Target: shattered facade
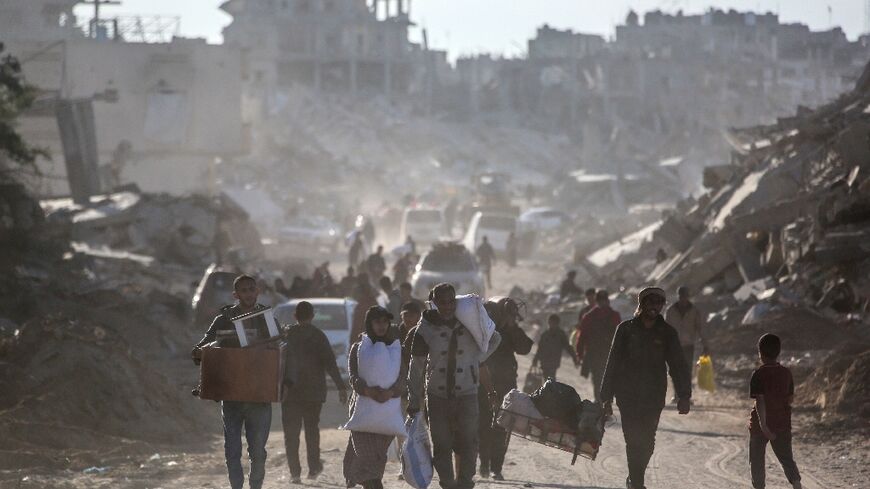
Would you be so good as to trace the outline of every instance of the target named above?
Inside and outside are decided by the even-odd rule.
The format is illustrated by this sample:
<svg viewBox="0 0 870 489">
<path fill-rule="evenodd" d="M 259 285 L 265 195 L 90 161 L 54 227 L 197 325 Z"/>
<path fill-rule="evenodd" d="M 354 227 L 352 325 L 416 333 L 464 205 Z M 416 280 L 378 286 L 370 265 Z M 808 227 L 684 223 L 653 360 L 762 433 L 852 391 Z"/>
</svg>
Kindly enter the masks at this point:
<svg viewBox="0 0 870 489">
<path fill-rule="evenodd" d="M 120 184 L 134 182 L 145 190 L 181 192 L 207 189 L 209 168 L 216 158 L 228 158 L 245 152 L 246 140 L 241 108 L 241 54 L 235 47 L 208 45 L 204 40 L 176 38 L 166 43 L 125 42 L 123 38 L 99 39 L 87 36 L 88 26 L 82 27 L 71 14 L 75 1 L 29 1 L 6 3 L 0 8 L 0 32 L 8 53 L 18 57 L 27 80 L 39 88 L 40 95 L 35 106 L 21 121 L 21 133 L 29 142 L 49 149 L 53 161 L 40 161 L 40 167 L 49 178 L 41 179 L 39 193 L 43 195 L 63 195 L 68 193 L 61 140 L 56 119 L 56 100 L 90 101 L 93 107 L 98 157 L 103 188 L 109 189 Z M 15 24 L 42 27 L 20 29 Z"/>
<path fill-rule="evenodd" d="M 388 0 L 320 1 L 304 0 L 260 1 L 228 0 L 220 8 L 233 17 L 232 23 L 224 29 L 225 44 L 238 47 L 244 54 L 243 77 L 251 94 L 263 98 L 271 97 L 278 88 L 297 83 L 332 91 L 383 93 L 388 96 L 394 92 L 401 93 L 406 90 L 411 76 L 411 45 L 408 41 L 409 0 Z"/>
</svg>

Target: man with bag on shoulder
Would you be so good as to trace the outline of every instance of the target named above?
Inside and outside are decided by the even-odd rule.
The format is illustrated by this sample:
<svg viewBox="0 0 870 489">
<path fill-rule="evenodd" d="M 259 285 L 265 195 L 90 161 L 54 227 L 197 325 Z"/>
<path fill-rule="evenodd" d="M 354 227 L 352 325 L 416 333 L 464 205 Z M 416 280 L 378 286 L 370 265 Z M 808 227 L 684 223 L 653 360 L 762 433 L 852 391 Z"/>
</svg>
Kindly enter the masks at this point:
<svg viewBox="0 0 870 489">
<path fill-rule="evenodd" d="M 265 474 L 266 446 L 271 424 L 272 406 L 267 402 L 220 401 L 223 421 L 225 456 L 231 489 L 242 489 L 244 482 L 244 472 L 241 464 L 242 444 L 241 438 L 243 426 L 247 441 L 250 460 L 249 482 L 251 489 L 258 489 L 262 487 Z M 249 275 L 239 275 L 233 282 L 233 297 L 239 302 L 221 308 L 221 313 L 216 316 L 202 339 L 192 350 L 191 355 L 195 364 L 199 366 L 202 353 L 202 347 L 215 341 L 222 347 L 240 347 L 239 339 L 235 334 L 235 327 L 231 319 L 266 307 L 257 302 L 259 292 L 256 279 Z M 267 339 L 269 335 L 265 318 L 261 315 L 250 319 L 257 332 L 256 339 Z"/>
<path fill-rule="evenodd" d="M 510 438 L 509 433 L 499 426 L 493 424 L 494 410 L 501 405 L 501 401 L 508 392 L 517 388 L 517 366 L 516 354 L 525 355 L 531 351 L 533 342 L 518 324 L 522 320 L 517 303 L 513 299 L 507 297 L 494 301 L 487 301 L 485 307 L 487 312 L 496 325 L 496 331 L 502 336 L 498 346 L 482 366 L 489 374 L 489 386 L 485 379 L 481 384 L 478 395 L 480 414 L 480 446 L 479 450 L 480 464 L 479 472 L 481 477 L 488 478 L 491 471 L 493 480 L 504 480 L 502 469 Z"/>
<path fill-rule="evenodd" d="M 678 399 L 678 414 L 687 414 L 690 409 L 691 387 L 690 369 L 685 360 L 676 330 L 665 321 L 661 314 L 666 301 L 665 291 L 657 287 L 647 287 L 639 293 L 635 317 L 621 323 L 616 331 L 605 369 L 600 394 L 606 416 L 612 415 L 612 401 L 615 396 L 619 407 L 625 441 L 629 476 L 626 481 L 627 489 L 644 489 L 645 471 L 654 451 L 656 431 L 661 413 L 664 407 L 667 388 L 667 374 L 671 376 Z"/>
<path fill-rule="evenodd" d="M 482 351 L 470 332 L 456 317 L 457 302 L 455 289 L 451 284 L 443 283 L 435 286 L 431 294 L 436 310 L 425 310 L 412 338 L 411 357 L 408 380 L 409 398 L 408 414 L 413 415 L 420 411 L 422 402 L 426 401 L 433 446 L 433 462 L 443 489 L 470 489 L 474 487 L 473 480 L 478 453 L 478 427 L 479 409 L 477 395 L 481 377 L 480 366 L 496 348 L 501 340 L 498 332 L 494 332 L 489 340 L 486 351 Z M 457 457 L 457 467 L 455 472 L 453 462 L 454 452 Z"/>
</svg>

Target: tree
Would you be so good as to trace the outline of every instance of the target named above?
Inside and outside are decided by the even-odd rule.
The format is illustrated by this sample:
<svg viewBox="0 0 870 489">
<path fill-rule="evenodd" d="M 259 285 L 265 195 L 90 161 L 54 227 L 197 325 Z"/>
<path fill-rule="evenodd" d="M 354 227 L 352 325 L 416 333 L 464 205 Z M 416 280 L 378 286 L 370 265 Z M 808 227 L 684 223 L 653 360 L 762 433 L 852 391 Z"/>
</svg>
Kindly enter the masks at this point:
<svg viewBox="0 0 870 489">
<path fill-rule="evenodd" d="M 16 121 L 20 114 L 32 106 L 39 89 L 25 82 L 21 69 L 21 65 L 18 59 L 10 55 L 3 57 L 4 46 L 0 42 L 0 161 L 7 160 L 15 163 L 22 167 L 29 167 L 36 171 L 35 159 L 39 156 L 48 157 L 48 153 L 43 149 L 31 146 L 16 131 Z"/>
</svg>

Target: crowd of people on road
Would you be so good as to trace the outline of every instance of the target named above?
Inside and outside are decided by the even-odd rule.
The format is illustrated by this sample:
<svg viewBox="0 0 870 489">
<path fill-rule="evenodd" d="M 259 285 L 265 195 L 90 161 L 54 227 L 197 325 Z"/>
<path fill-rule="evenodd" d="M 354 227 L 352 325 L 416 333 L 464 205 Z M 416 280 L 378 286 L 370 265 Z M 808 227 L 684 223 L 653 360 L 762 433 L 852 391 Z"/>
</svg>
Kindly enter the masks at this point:
<svg viewBox="0 0 870 489">
<path fill-rule="evenodd" d="M 432 439 L 433 463 L 442 489 L 472 489 L 476 476 L 502 480 L 511 435 L 492 422 L 503 397 L 517 387 L 518 365 L 516 356 L 530 354 L 535 342 L 522 327 L 521 303 L 509 297 L 488 299 L 484 309 L 496 326 L 484 349 L 456 316 L 457 296 L 454 286 L 444 282 L 433 287 L 425 301 L 414 297 L 410 285 L 384 275 L 386 268 L 381 247 L 365 260 L 365 272 L 355 273 L 353 266 L 339 283 L 357 302 L 348 357 L 348 383 L 341 378 L 334 353 L 325 334 L 312 323 L 316 311 L 307 300 L 296 305 L 295 323 L 286 329 L 287 350 L 282 409 L 286 455 L 292 482 L 301 484 L 300 431 L 305 430 L 308 477 L 314 480 L 323 470 L 319 448 L 319 416 L 326 398 L 326 375 L 331 377 L 343 405 L 350 397 L 351 413 L 361 397 L 381 404 L 399 398 L 408 416 L 424 413 Z M 594 397 L 608 417 L 612 415 L 614 400 L 618 406 L 626 448 L 628 489 L 645 489 L 645 473 L 653 453 L 660 416 L 666 404 L 667 376 L 672 378 L 677 413 L 686 415 L 691 411 L 692 375 L 696 343 L 700 341 L 704 355 L 709 353 L 702 312 L 692 301 L 689 288 L 679 287 L 676 301 L 667 309 L 667 292 L 659 287 L 646 287 L 637 294 L 636 311 L 626 319 L 610 306 L 611 293 L 603 289 L 583 289 L 575 284 L 576 273 L 569 272 L 559 288 L 563 300 L 586 299 L 569 336 L 558 313 L 549 315 L 539 337 L 531 365 L 539 366 L 545 378 L 556 380 L 564 354 L 569 356 L 591 384 Z M 750 423 L 750 458 L 753 488 L 764 488 L 764 452 L 769 442 L 794 488 L 800 488 L 800 476 L 791 451 L 790 402 L 795 389 L 788 370 L 775 362 L 781 345 L 778 338 L 767 334 L 757 343 L 762 366 L 752 374 L 750 394 L 755 401 Z M 251 462 L 250 487 L 262 487 L 271 414 L 270 404 L 225 401 L 221 404 L 224 426 L 226 460 L 231 487 L 241 489 L 244 479 L 241 466 L 241 435 L 244 427 Z M 395 437 L 351 429 L 344 458 L 343 471 L 348 488 L 382 489 L 388 448 Z M 215 340 L 219 331 L 233 331 L 232 317 L 256 309 L 261 291 L 255 278 L 241 274 L 234 283 L 234 295 L 239 303 L 223 308 L 193 352 L 195 362 L 201 347 Z M 375 385 L 362 374 L 391 349 L 401 349 L 401 363 L 394 376 Z M 321 284 L 330 281 L 327 263 L 314 273 Z"/>
</svg>

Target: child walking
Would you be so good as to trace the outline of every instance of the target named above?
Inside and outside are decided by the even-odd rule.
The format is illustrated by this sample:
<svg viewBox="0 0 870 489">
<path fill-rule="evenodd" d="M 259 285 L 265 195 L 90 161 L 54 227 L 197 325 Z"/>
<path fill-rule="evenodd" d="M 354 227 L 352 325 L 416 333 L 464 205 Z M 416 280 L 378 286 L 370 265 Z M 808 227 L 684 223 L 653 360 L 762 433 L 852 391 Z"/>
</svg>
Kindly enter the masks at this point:
<svg viewBox="0 0 870 489">
<path fill-rule="evenodd" d="M 351 346 L 348 359 L 350 383 L 355 393 L 352 411 L 358 408 L 363 397 L 369 399 L 369 408 L 384 406 L 385 410 L 376 414 L 386 417 L 397 417 L 398 427 L 403 429 L 402 413 L 399 399 L 404 390 L 407 369 L 401 360 L 401 344 L 394 331 L 390 327 L 391 313 L 379 306 L 372 306 L 365 314 L 365 334 L 361 335 L 361 340 Z M 383 489 L 382 481 L 387 460 L 387 451 L 396 434 L 389 435 L 351 427 L 351 431 L 344 459 L 344 475 L 348 488 L 360 484 L 366 489 Z M 388 378 L 372 378 L 371 371 L 382 371 L 389 370 Z M 387 408 L 386 403 L 394 400 L 394 410 Z M 386 348 L 377 348 L 377 343 L 382 343 Z M 348 425 L 352 425 L 354 415 Z"/>
<path fill-rule="evenodd" d="M 780 337 L 767 333 L 758 340 L 758 352 L 762 365 L 753 372 L 750 381 L 750 397 L 756 401 L 750 416 L 750 440 L 749 453 L 752 484 L 755 489 L 765 489 L 765 457 L 766 447 L 769 442 L 774 453 L 782 466 L 785 476 L 794 489 L 801 489 L 799 470 L 793 458 L 791 439 L 791 405 L 794 394 L 794 384 L 790 370 L 777 362 L 781 347 Z"/>
</svg>

